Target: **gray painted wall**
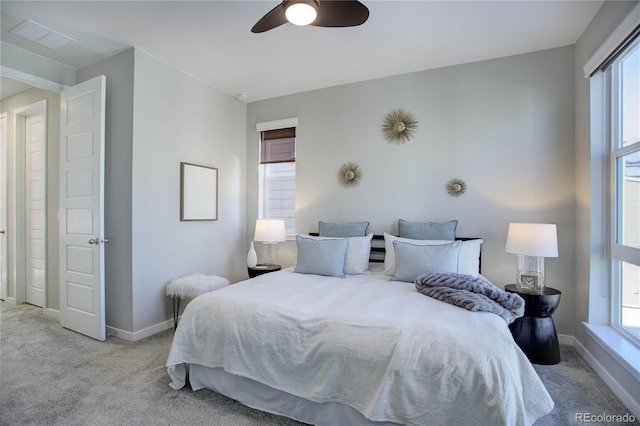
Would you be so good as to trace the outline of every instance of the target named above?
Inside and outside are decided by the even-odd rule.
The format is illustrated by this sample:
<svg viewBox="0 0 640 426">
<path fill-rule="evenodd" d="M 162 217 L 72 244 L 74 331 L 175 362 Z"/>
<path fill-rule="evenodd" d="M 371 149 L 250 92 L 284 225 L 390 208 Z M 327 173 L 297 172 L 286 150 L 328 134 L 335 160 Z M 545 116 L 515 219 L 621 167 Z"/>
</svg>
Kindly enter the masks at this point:
<svg viewBox="0 0 640 426">
<path fill-rule="evenodd" d="M 246 276 L 245 226 L 246 108 L 245 104 L 158 60 L 136 48 L 135 55 L 135 68 L 132 170 L 132 253 L 134 330 L 139 331 L 172 317 L 171 302 L 164 294 L 164 286 L 171 279 L 189 273 L 197 273 L 221 275 L 236 281 Z M 180 222 L 180 161 L 212 166 L 219 168 L 218 221 Z"/>
<path fill-rule="evenodd" d="M 522 221 L 557 223 L 559 235 L 559 258 L 546 260 L 548 285 L 563 291 L 562 302 L 555 315 L 558 333 L 574 334 L 575 245 L 574 210 L 574 127 L 573 46 L 374 80 L 292 95 L 248 104 L 247 120 L 247 236 L 251 239 L 257 215 L 258 143 L 257 122 L 293 117 L 299 117 L 297 137 L 297 233 L 317 231 L 317 220 L 342 222 L 368 220 L 374 233 L 397 232 L 397 219 L 432 221 L 460 220 L 457 235 L 484 237 L 482 273 L 499 286 L 514 282 L 516 257 L 504 252 L 508 223 Z M 420 123 L 415 139 L 403 145 L 390 144 L 381 136 L 380 127 L 386 113 L 400 107 L 414 113 Z M 353 160 L 363 168 L 363 182 L 352 190 L 339 186 L 336 176 L 339 166 Z M 446 194 L 445 185 L 451 178 L 461 178 L 468 184 L 467 193 L 457 199 Z M 280 264 L 289 265 L 295 263 L 295 243 L 287 242 L 277 247 Z"/>
<path fill-rule="evenodd" d="M 133 49 L 78 71 L 78 80 L 83 81 L 100 74 L 107 75 L 107 142 L 105 234 L 110 240 L 106 251 L 107 322 L 108 326 L 135 334 L 163 323 L 172 317 L 170 300 L 164 294 L 166 283 L 171 279 L 190 273 L 217 274 L 237 282 L 247 273 L 244 258 L 245 190 L 244 192 L 246 105 L 138 49 Z M 219 220 L 208 222 L 180 222 L 180 161 L 209 165 L 219 168 Z"/>
</svg>

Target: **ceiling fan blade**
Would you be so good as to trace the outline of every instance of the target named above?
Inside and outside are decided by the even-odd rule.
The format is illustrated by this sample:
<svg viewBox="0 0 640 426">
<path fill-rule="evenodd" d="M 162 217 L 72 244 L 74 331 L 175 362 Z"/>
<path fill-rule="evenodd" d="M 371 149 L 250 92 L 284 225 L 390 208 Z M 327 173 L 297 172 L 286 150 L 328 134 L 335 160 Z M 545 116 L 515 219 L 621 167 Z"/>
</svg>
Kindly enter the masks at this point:
<svg viewBox="0 0 640 426">
<path fill-rule="evenodd" d="M 320 2 L 317 19 L 309 25 L 323 27 L 347 27 L 360 25 L 367 21 L 369 14 L 368 8 L 360 2 L 355 0 L 326 0 Z"/>
<path fill-rule="evenodd" d="M 284 24 L 288 22 L 285 16 L 285 12 L 283 6 L 283 2 L 270 11 L 264 16 L 255 24 L 251 30 L 252 33 L 261 33 L 272 29 Z"/>
</svg>

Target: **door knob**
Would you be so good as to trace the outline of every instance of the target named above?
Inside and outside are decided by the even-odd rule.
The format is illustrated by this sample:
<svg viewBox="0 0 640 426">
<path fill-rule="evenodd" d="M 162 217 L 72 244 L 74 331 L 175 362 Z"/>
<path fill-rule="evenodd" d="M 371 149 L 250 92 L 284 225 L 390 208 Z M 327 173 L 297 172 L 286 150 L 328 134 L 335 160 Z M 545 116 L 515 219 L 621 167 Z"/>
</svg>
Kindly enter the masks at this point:
<svg viewBox="0 0 640 426">
<path fill-rule="evenodd" d="M 88 243 L 91 244 L 99 245 L 101 243 L 107 243 L 109 242 L 108 238 L 105 238 L 101 239 L 97 237 L 96 237 L 89 240 Z"/>
<path fill-rule="evenodd" d="M 5 234 L 5 230 L 4 229 L 0 229 L 0 234 Z"/>
</svg>

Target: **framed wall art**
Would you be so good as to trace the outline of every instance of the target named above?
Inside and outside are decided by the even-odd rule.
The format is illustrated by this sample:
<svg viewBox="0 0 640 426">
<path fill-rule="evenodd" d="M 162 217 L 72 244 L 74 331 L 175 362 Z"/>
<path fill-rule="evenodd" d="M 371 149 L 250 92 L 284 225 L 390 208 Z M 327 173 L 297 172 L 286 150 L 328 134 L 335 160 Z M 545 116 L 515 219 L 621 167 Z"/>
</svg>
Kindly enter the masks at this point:
<svg viewBox="0 0 640 426">
<path fill-rule="evenodd" d="M 180 221 L 209 221 L 218 219 L 218 168 L 183 162 L 180 163 L 181 177 L 181 186 Z"/>
</svg>

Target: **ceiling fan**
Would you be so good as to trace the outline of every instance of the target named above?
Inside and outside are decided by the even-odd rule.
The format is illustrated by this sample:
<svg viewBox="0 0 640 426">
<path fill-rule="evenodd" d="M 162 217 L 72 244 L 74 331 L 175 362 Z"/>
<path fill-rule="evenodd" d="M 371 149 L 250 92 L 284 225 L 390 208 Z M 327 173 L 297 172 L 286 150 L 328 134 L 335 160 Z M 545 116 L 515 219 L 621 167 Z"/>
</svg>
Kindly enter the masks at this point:
<svg viewBox="0 0 640 426">
<path fill-rule="evenodd" d="M 362 25 L 368 18 L 370 10 L 360 2 L 355 0 L 285 0 L 269 12 L 256 23 L 251 30 L 254 34 L 267 31 L 289 22 L 299 26 L 309 25 L 323 27 L 348 27 Z"/>
</svg>

